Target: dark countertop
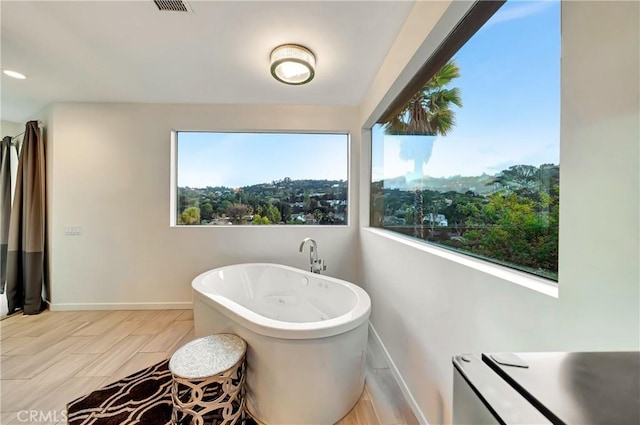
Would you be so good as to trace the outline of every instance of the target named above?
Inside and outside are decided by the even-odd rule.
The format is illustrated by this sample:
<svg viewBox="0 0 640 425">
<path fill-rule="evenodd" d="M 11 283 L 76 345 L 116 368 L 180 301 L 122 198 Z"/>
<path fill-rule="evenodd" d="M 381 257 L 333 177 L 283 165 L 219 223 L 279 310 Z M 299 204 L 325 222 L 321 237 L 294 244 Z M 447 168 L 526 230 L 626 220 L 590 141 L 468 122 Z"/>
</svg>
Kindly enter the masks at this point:
<svg viewBox="0 0 640 425">
<path fill-rule="evenodd" d="M 490 355 L 499 353 L 482 354 L 482 360 L 515 388 L 555 424 L 600 424 L 605 425 L 640 424 L 640 352 L 587 352 L 583 353 L 514 353 L 527 364 L 528 368 L 503 365 L 496 362 Z"/>
</svg>

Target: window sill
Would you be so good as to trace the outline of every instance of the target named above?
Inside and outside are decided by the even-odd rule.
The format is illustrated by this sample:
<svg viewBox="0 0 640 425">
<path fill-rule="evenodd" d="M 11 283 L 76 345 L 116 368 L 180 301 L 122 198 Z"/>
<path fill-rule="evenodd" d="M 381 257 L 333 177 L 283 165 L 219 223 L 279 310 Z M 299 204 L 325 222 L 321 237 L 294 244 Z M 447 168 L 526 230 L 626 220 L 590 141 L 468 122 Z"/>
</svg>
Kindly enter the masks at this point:
<svg viewBox="0 0 640 425">
<path fill-rule="evenodd" d="M 462 254 L 455 252 L 429 244 L 420 242 L 409 237 L 392 232 L 388 230 L 368 227 L 361 227 L 362 231 L 371 233 L 399 243 L 448 260 L 456 263 L 496 277 L 554 298 L 558 298 L 558 285 L 546 279 L 515 270 L 502 266 L 493 264 Z"/>
</svg>

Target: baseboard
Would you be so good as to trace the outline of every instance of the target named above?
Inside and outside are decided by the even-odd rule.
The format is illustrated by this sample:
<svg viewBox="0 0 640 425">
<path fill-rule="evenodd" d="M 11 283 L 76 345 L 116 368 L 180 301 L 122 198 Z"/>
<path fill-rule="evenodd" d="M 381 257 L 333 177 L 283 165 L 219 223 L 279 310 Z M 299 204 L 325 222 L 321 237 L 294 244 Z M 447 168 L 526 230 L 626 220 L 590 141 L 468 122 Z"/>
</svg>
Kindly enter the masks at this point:
<svg viewBox="0 0 640 425">
<path fill-rule="evenodd" d="M 369 322 L 369 325 L 371 333 L 370 335 L 374 337 L 374 342 L 378 347 L 379 350 L 382 354 L 404 398 L 416 417 L 419 423 L 423 425 L 429 425 L 427 420 L 405 382 L 383 343 L 371 322 Z"/>
<path fill-rule="evenodd" d="M 193 307 L 193 302 L 158 302 L 136 303 L 52 303 L 48 301 L 47 302 L 51 311 L 67 311 L 90 310 L 153 310 L 192 309 Z"/>
</svg>

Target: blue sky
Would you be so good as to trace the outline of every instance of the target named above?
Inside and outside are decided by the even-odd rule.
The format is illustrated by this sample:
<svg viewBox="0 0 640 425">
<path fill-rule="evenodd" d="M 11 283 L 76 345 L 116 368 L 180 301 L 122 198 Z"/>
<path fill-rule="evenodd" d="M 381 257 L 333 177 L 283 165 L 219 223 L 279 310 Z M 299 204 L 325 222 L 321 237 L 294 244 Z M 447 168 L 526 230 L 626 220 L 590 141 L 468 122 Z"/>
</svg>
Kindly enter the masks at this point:
<svg viewBox="0 0 640 425">
<path fill-rule="evenodd" d="M 446 136 L 439 136 L 434 142 L 432 155 L 422 170 L 424 174 L 434 177 L 446 177 L 454 175 L 479 175 L 483 173 L 493 174 L 516 164 L 538 165 L 545 163 L 559 164 L 560 100 L 560 1 L 518 1 L 510 0 L 454 56 L 462 75 L 451 84 L 461 89 L 463 107 L 456 110 L 456 127 Z M 400 159 L 398 137 L 383 135 L 381 129 L 374 128 L 373 180 L 406 175 L 413 171 L 413 161 Z"/>
<path fill-rule="evenodd" d="M 271 133 L 222 133 L 178 132 L 178 186 L 200 187 L 213 186 L 240 187 L 260 183 L 266 183 L 286 177 L 293 179 L 314 179 L 347 180 L 348 136 L 344 134 L 293 134 Z"/>
<path fill-rule="evenodd" d="M 423 174 L 435 177 L 466 175 L 494 174 L 515 164 L 539 165 L 545 163 L 559 164 L 560 88 L 560 4 L 559 0 L 541 1 L 523 1 L 509 0 L 454 57 L 461 71 L 461 77 L 455 80 L 453 86 L 461 88 L 463 107 L 456 110 L 456 125 L 449 135 L 435 139 L 432 155 L 422 168 Z M 178 140 L 178 185 L 194 187 L 217 186 L 238 187 L 290 177 L 294 179 L 347 179 L 348 140 L 345 135 L 307 134 L 218 133 L 180 132 Z M 374 127 L 373 180 L 402 176 L 413 171 L 414 161 L 400 159 L 398 138 L 383 135 L 381 129 Z"/>
</svg>

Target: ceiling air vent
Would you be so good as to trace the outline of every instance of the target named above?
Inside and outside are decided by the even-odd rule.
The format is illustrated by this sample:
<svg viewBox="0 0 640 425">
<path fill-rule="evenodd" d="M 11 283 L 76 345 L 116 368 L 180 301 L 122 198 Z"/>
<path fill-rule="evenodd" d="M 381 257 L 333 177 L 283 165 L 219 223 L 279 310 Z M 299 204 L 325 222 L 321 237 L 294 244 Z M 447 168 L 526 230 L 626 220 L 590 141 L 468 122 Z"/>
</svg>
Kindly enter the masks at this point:
<svg viewBox="0 0 640 425">
<path fill-rule="evenodd" d="M 186 2 L 181 0 L 154 0 L 154 2 L 160 11 L 184 12 L 190 12 L 190 8 Z"/>
</svg>

